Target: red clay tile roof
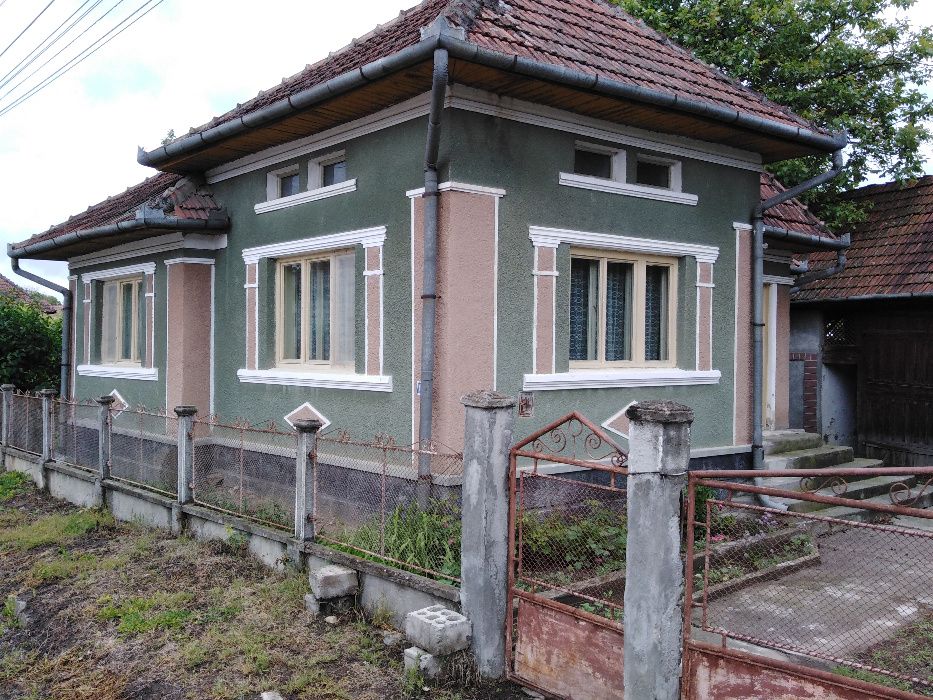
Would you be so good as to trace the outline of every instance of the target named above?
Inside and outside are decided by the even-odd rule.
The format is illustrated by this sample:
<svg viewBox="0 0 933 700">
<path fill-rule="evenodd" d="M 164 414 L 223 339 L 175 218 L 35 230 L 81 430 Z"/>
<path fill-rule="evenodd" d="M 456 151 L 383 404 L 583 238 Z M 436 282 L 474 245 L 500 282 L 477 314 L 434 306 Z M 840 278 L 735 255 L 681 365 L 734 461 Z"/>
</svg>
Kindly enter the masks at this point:
<svg viewBox="0 0 933 700">
<path fill-rule="evenodd" d="M 788 230 L 832 238 L 836 238 L 825 226 L 803 203 L 796 199 L 793 199 L 766 210 L 764 217 L 764 225 Z M 764 201 L 786 190 L 785 188 L 771 173 L 763 172 L 761 176 L 761 200 Z"/>
<path fill-rule="evenodd" d="M 148 204 L 165 210 L 166 214 L 184 219 L 207 219 L 213 211 L 219 211 L 221 207 L 207 190 L 179 186 L 184 176 L 172 173 L 160 173 L 116 195 L 90 207 L 84 212 L 69 218 L 66 222 L 57 225 L 24 241 L 14 244 L 14 249 L 42 241 L 73 231 L 86 230 L 133 219 L 140 208 Z"/>
<path fill-rule="evenodd" d="M 0 295 L 5 296 L 9 296 L 22 301 L 34 301 L 30 292 L 19 286 L 1 274 L 0 275 Z M 48 314 L 52 314 L 56 311 L 56 307 L 43 300 L 38 300 L 38 302 L 44 312 Z"/>
<path fill-rule="evenodd" d="M 892 183 L 863 187 L 848 194 L 847 198 L 870 206 L 866 220 L 852 231 L 852 245 L 846 252 L 846 268 L 840 273 L 805 285 L 794 297 L 794 301 L 814 301 L 869 296 L 933 294 L 933 176 L 926 176 L 914 182 L 903 185 Z M 810 256 L 810 270 L 824 269 L 835 261 L 835 254 L 821 252 Z"/>
<path fill-rule="evenodd" d="M 342 49 L 235 108 L 188 133 L 196 133 L 240 117 L 368 63 L 393 54 L 420 41 L 420 29 L 432 23 L 437 16 L 444 15 L 451 26 L 466 29 L 466 40 L 482 47 L 623 82 L 734 109 L 780 123 L 821 131 L 818 127 L 718 71 L 615 6 L 599 0 L 426 0 Z"/>
</svg>

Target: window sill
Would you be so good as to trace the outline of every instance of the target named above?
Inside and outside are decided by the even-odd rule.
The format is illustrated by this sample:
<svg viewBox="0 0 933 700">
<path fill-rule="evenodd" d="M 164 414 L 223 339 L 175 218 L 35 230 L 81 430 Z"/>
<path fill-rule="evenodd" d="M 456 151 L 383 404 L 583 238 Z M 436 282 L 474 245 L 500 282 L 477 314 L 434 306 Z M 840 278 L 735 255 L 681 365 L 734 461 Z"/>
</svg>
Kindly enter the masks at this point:
<svg viewBox="0 0 933 700">
<path fill-rule="evenodd" d="M 524 376 L 523 391 L 546 391 L 576 389 L 592 389 L 613 388 L 719 384 L 721 374 L 719 370 L 701 371 L 662 368 L 658 369 L 584 370 L 576 370 L 564 373 L 548 374 L 528 374 Z"/>
<path fill-rule="evenodd" d="M 158 369 L 128 366 L 110 365 L 78 365 L 77 372 L 79 376 L 125 379 L 144 381 L 158 381 Z"/>
<path fill-rule="evenodd" d="M 255 204 L 254 210 L 256 214 L 260 214 L 278 210 L 314 201 L 356 191 L 357 187 L 357 179 L 352 179 L 332 185 L 303 192 L 293 195 Z"/>
<path fill-rule="evenodd" d="M 572 187 L 668 202 L 694 206 L 698 205 L 698 195 L 628 183 L 607 179 L 562 172 L 559 178 L 559 184 Z"/>
<path fill-rule="evenodd" d="M 359 374 L 342 374 L 326 372 L 304 372 L 278 369 L 256 370 L 240 369 L 237 373 L 240 382 L 245 383 L 322 388 L 355 390 L 360 391 L 393 392 L 392 376 L 363 375 Z"/>
</svg>

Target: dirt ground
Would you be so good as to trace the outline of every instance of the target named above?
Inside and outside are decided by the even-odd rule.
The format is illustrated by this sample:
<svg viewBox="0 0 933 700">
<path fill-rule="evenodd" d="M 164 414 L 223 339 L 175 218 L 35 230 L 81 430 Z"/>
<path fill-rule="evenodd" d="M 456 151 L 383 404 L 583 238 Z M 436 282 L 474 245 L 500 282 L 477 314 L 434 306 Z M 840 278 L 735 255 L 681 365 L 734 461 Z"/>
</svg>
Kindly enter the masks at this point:
<svg viewBox="0 0 933 700">
<path fill-rule="evenodd" d="M 0 700 L 107 700 L 258 699 L 262 691 L 277 690 L 288 700 L 311 698 L 395 698 L 424 697 L 445 699 L 528 698 L 514 686 L 476 687 L 463 663 L 445 685 L 429 688 L 422 679 L 403 675 L 402 642 L 387 647 L 379 620 L 364 621 L 356 612 L 346 612 L 335 625 L 311 619 L 302 606 L 308 580 L 303 575 L 274 573 L 245 555 L 245 542 L 201 543 L 139 527 L 116 524 L 107 513 L 81 510 L 46 498 L 13 474 L 0 472 Z M 14 599 L 26 600 L 26 608 L 18 616 Z"/>
</svg>

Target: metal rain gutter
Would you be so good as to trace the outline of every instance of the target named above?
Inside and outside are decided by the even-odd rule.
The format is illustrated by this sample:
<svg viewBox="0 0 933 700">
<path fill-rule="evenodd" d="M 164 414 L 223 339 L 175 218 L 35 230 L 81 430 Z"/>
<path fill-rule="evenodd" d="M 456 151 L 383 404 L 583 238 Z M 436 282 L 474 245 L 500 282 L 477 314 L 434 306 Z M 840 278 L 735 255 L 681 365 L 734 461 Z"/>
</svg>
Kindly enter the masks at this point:
<svg viewBox="0 0 933 700">
<path fill-rule="evenodd" d="M 764 212 L 773 207 L 797 197 L 803 193 L 834 178 L 842 171 L 844 164 L 842 146 L 833 153 L 833 164 L 831 169 L 759 203 L 753 210 L 752 273 L 753 384 L 752 401 L 753 438 L 752 443 L 752 468 L 758 470 L 764 469 L 764 457 L 762 416 L 763 366 L 763 268 L 765 227 L 763 218 Z M 757 497 L 764 507 L 785 511 L 787 507 L 764 494 L 757 494 Z M 797 236 L 806 237 L 810 240 L 828 240 L 822 237 L 798 233 Z M 763 485 L 759 477 L 756 481 L 757 486 Z"/>
<path fill-rule="evenodd" d="M 60 380 L 59 397 L 70 398 L 70 393 L 69 389 L 71 372 L 70 348 L 72 340 L 71 335 L 73 308 L 73 296 L 71 291 L 35 274 L 20 268 L 19 258 L 11 257 L 11 268 L 14 273 L 26 279 L 36 283 L 46 288 L 61 294 L 63 298 L 62 325 L 62 338 Z"/>
<path fill-rule="evenodd" d="M 759 117 L 726 107 L 647 88 L 481 47 L 462 38 L 463 31 L 449 30 L 428 35 L 421 41 L 396 53 L 365 65 L 232 120 L 185 136 L 169 144 L 147 151 L 140 148 L 137 157 L 139 164 L 160 168 L 172 160 L 192 154 L 232 137 L 269 125 L 285 117 L 308 109 L 323 101 L 345 93 L 431 58 L 437 48 L 447 49 L 449 55 L 463 60 L 525 76 L 617 98 L 650 104 L 732 125 L 828 152 L 842 149 L 848 141 L 845 132 L 828 134 Z"/>
</svg>

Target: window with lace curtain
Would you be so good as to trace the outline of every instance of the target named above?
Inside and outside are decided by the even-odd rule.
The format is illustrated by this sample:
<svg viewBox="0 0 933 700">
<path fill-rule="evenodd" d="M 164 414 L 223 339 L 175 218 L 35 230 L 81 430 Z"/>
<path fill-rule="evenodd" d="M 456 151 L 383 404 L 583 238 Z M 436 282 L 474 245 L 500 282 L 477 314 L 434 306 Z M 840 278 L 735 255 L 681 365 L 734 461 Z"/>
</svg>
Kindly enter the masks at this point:
<svg viewBox="0 0 933 700">
<path fill-rule="evenodd" d="M 617 366 L 643 367 L 675 365 L 677 259 L 612 252 L 571 249 L 570 339 L 570 368 Z"/>
<path fill-rule="evenodd" d="M 277 266 L 277 366 L 298 369 L 304 367 L 317 370 L 329 368 L 339 369 L 353 373 L 355 365 L 355 252 L 344 250 L 304 257 L 279 260 Z"/>
</svg>

